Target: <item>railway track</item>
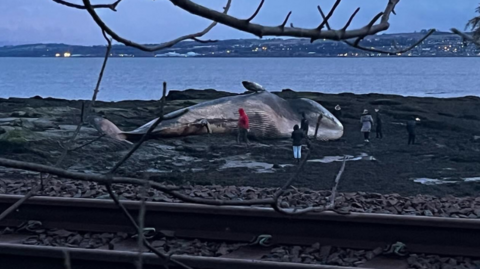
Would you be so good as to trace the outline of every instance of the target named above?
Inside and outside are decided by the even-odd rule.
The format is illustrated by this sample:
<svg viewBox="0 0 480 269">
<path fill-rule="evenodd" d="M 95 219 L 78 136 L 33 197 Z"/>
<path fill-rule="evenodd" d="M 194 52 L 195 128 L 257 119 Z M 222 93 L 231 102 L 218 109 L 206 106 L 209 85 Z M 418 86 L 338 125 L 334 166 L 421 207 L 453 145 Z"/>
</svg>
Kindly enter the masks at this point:
<svg viewBox="0 0 480 269">
<path fill-rule="evenodd" d="M 480 241 L 477 236 L 480 231 L 480 220 L 373 214 L 357 214 L 341 215 L 329 212 L 301 215 L 281 215 L 268 208 L 224 206 L 220 207 L 186 204 L 146 203 L 145 226 L 179 238 L 248 243 L 260 236 L 269 236 L 268 245 L 311 245 L 317 242 L 327 245 L 357 249 L 372 249 L 398 242 L 404 243 L 410 252 L 454 256 L 467 256 L 480 259 Z M 39 221 L 45 229 L 60 228 L 68 230 L 91 232 L 113 232 L 136 233 L 120 210 L 109 200 L 38 197 L 34 197 L 0 223 L 4 227 L 15 227 L 26 221 Z M 177 259 L 197 268 L 334 268 L 349 268 L 323 265 L 314 265 L 260 261 L 252 261 L 262 255 L 262 251 L 268 251 L 272 248 L 256 249 L 250 246 L 220 257 L 206 257 L 178 256 Z M 20 238 L 0 236 L 0 259 L 16 266 L 10 268 L 55 268 L 63 258 L 63 249 L 59 247 L 30 246 L 19 244 Z M 107 250 L 68 248 L 76 268 L 95 268 L 94 263 L 119 268 L 132 268 L 132 263 L 137 257 L 133 239 L 132 246 L 124 246 L 123 249 Z M 365 264 L 366 268 L 406 268 L 404 262 L 390 259 L 375 259 Z M 22 197 L 20 196 L 0 195 L 0 211 L 4 210 Z M 133 201 L 122 201 L 131 214 L 137 215 L 140 203 Z M 145 253 L 146 268 L 153 266 L 158 267 L 158 261 L 153 254 Z M 27 267 L 29 261 L 33 262 L 34 267 Z M 24 263 L 24 267 L 20 266 L 19 262 Z M 39 267 L 40 263 L 46 267 Z"/>
</svg>

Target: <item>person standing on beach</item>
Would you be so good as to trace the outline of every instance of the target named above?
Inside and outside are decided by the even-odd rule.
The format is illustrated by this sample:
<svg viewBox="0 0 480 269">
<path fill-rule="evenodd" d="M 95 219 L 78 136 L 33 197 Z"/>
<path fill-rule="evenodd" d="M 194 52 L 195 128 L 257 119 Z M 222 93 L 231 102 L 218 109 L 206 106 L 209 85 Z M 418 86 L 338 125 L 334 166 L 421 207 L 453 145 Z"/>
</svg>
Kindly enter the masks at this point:
<svg viewBox="0 0 480 269">
<path fill-rule="evenodd" d="M 361 132 L 364 134 L 364 140 L 367 144 L 369 141 L 369 137 L 371 130 L 372 127 L 374 123 L 372 116 L 369 113 L 367 109 L 364 109 L 364 110 L 360 119 L 360 121 L 362 124 Z"/>
<path fill-rule="evenodd" d="M 302 112 L 302 117 L 300 129 L 306 134 L 304 135 L 308 135 L 309 123 L 307 119 L 306 118 L 305 112 Z"/>
<path fill-rule="evenodd" d="M 300 163 L 301 157 L 302 142 L 305 137 L 305 135 L 304 131 L 300 129 L 298 125 L 295 125 L 293 128 L 294 132 L 293 130 L 291 137 L 293 141 L 293 153 L 294 157 L 297 161 L 297 163 Z"/>
<path fill-rule="evenodd" d="M 240 115 L 239 117 L 238 124 L 238 128 L 237 143 L 240 143 L 240 139 L 241 139 L 248 144 L 249 144 L 249 141 L 247 136 L 249 129 L 249 119 L 243 108 L 241 108 L 238 110 Z"/>
<path fill-rule="evenodd" d="M 415 131 L 416 125 L 416 121 L 420 121 L 419 120 L 418 118 L 414 118 L 414 119 L 407 121 L 407 125 L 406 126 L 408 134 L 408 145 L 413 144 L 415 144 L 415 138 L 416 134 Z"/>
<path fill-rule="evenodd" d="M 376 138 L 383 138 L 382 125 L 382 120 L 380 114 L 379 109 L 375 109 L 376 113 Z"/>
<path fill-rule="evenodd" d="M 341 108 L 339 104 L 337 104 L 334 109 L 333 113 L 336 118 L 340 120 L 341 116 L 342 116 L 342 112 Z"/>
</svg>

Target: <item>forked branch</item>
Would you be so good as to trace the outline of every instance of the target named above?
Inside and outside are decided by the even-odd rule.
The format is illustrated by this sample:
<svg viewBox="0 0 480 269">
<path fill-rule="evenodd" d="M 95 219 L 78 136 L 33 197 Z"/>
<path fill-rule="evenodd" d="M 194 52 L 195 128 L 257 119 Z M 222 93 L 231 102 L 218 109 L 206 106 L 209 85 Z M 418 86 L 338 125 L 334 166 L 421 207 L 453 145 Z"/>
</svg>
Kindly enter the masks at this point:
<svg viewBox="0 0 480 269">
<path fill-rule="evenodd" d="M 106 25 L 106 24 L 99 16 L 95 10 L 94 6 L 91 4 L 90 0 L 83 0 L 84 6 L 93 19 L 100 28 L 115 40 L 126 45 L 139 49 L 143 51 L 152 52 L 171 47 L 176 44 L 182 41 L 190 39 L 194 40 L 201 37 L 207 33 L 213 28 L 217 25 L 217 22 L 213 22 L 206 28 L 202 31 L 195 33 L 182 36 L 170 41 L 162 43 L 156 46 L 151 47 L 147 46 L 128 40 L 124 38 L 119 35 Z M 226 7 L 224 9 L 223 13 L 218 13 L 226 15 L 231 5 L 232 0 L 228 0 Z"/>
<path fill-rule="evenodd" d="M 252 14 L 253 15 L 244 21 L 247 22 L 247 23 L 254 19 L 257 16 L 265 1 L 266 0 L 261 0 L 261 1 L 255 12 Z"/>
<path fill-rule="evenodd" d="M 327 22 L 330 17 L 334 12 L 336 7 L 340 4 L 341 0 L 337 0 L 334 6 L 327 17 L 328 18 L 317 27 L 308 29 L 309 28 L 288 27 L 268 26 L 252 23 L 247 23 L 243 20 L 237 18 L 227 14 L 216 11 L 195 3 L 189 0 L 169 0 L 175 5 L 193 14 L 225 25 L 235 29 L 253 34 L 259 37 L 270 36 L 284 36 L 317 39 L 344 40 L 357 37 L 375 34 L 388 29 L 390 25 L 388 21 L 390 14 L 399 0 L 389 0 L 381 21 L 381 22 L 371 27 L 364 27 L 347 31 L 343 34 L 341 34 L 341 30 L 335 30 L 319 31 Z"/>
<path fill-rule="evenodd" d="M 473 43 L 474 44 L 480 47 L 480 41 L 474 39 L 473 37 L 466 34 L 462 32 L 455 28 L 452 28 L 451 31 L 455 34 L 459 35 L 464 41 Z"/>
<path fill-rule="evenodd" d="M 398 49 L 395 46 L 396 51 L 390 51 L 364 47 L 359 45 L 360 41 L 368 35 L 360 36 L 353 42 L 347 40 L 343 40 L 343 42 L 350 46 L 361 50 L 378 53 L 393 55 L 400 53 L 404 53 L 414 48 L 423 42 L 427 38 L 437 30 L 431 28 L 428 33 L 416 42 L 410 46 L 404 49 Z M 375 23 L 381 16 L 383 21 L 385 12 L 381 12 L 374 17 L 365 27 L 372 28 Z M 330 30 L 331 28 L 320 6 L 317 7 L 322 17 L 326 23 L 326 27 Z M 350 23 L 356 13 L 360 9 L 357 9 L 355 13 L 350 18 L 350 19 L 342 30 L 349 26 Z M 313 40 L 310 41 L 313 42 Z"/>
</svg>

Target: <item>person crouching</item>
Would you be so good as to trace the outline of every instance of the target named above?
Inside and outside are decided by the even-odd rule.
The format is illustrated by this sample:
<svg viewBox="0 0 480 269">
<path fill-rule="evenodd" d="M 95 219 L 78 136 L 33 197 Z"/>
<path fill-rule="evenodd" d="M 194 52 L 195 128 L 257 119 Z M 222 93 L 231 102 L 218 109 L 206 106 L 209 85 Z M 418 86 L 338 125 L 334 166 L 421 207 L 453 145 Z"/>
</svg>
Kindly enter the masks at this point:
<svg viewBox="0 0 480 269">
<path fill-rule="evenodd" d="M 305 135 L 304 131 L 300 129 L 298 125 L 295 125 L 293 129 L 294 130 L 292 133 L 291 137 L 293 141 L 293 151 L 294 157 L 297 161 L 297 163 L 299 163 L 301 159 L 301 156 L 302 142 L 305 137 Z"/>
</svg>

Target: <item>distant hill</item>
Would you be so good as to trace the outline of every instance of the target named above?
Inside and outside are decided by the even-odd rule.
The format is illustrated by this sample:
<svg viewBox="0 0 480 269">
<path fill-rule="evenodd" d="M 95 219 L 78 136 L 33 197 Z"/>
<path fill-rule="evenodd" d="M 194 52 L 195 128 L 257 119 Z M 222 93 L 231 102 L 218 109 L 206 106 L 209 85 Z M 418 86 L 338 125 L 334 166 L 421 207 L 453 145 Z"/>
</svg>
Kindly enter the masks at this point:
<svg viewBox="0 0 480 269">
<path fill-rule="evenodd" d="M 350 47 L 342 42 L 326 40 L 318 40 L 312 43 L 307 39 L 292 39 L 273 38 L 269 39 L 237 39 L 223 40 L 212 43 L 201 43 L 194 41 L 183 41 L 170 48 L 155 52 L 146 52 L 119 44 L 112 46 L 111 57 L 233 57 L 322 57 L 355 56 L 363 57 L 368 56 L 381 56 L 375 53 L 367 52 Z M 88 46 L 60 44 L 49 44 L 7 45 L 0 47 L 0 57 L 104 57 L 106 45 Z M 478 52 L 476 47 L 472 46 L 464 47 L 460 37 L 448 32 L 436 32 L 410 52 L 400 55 L 404 56 L 426 56 L 430 57 L 441 56 L 477 56 Z M 393 49 L 397 47 L 408 47 L 424 36 L 426 29 L 420 32 L 410 33 L 384 34 L 368 36 L 360 43 L 366 47 L 384 50 Z"/>
</svg>

